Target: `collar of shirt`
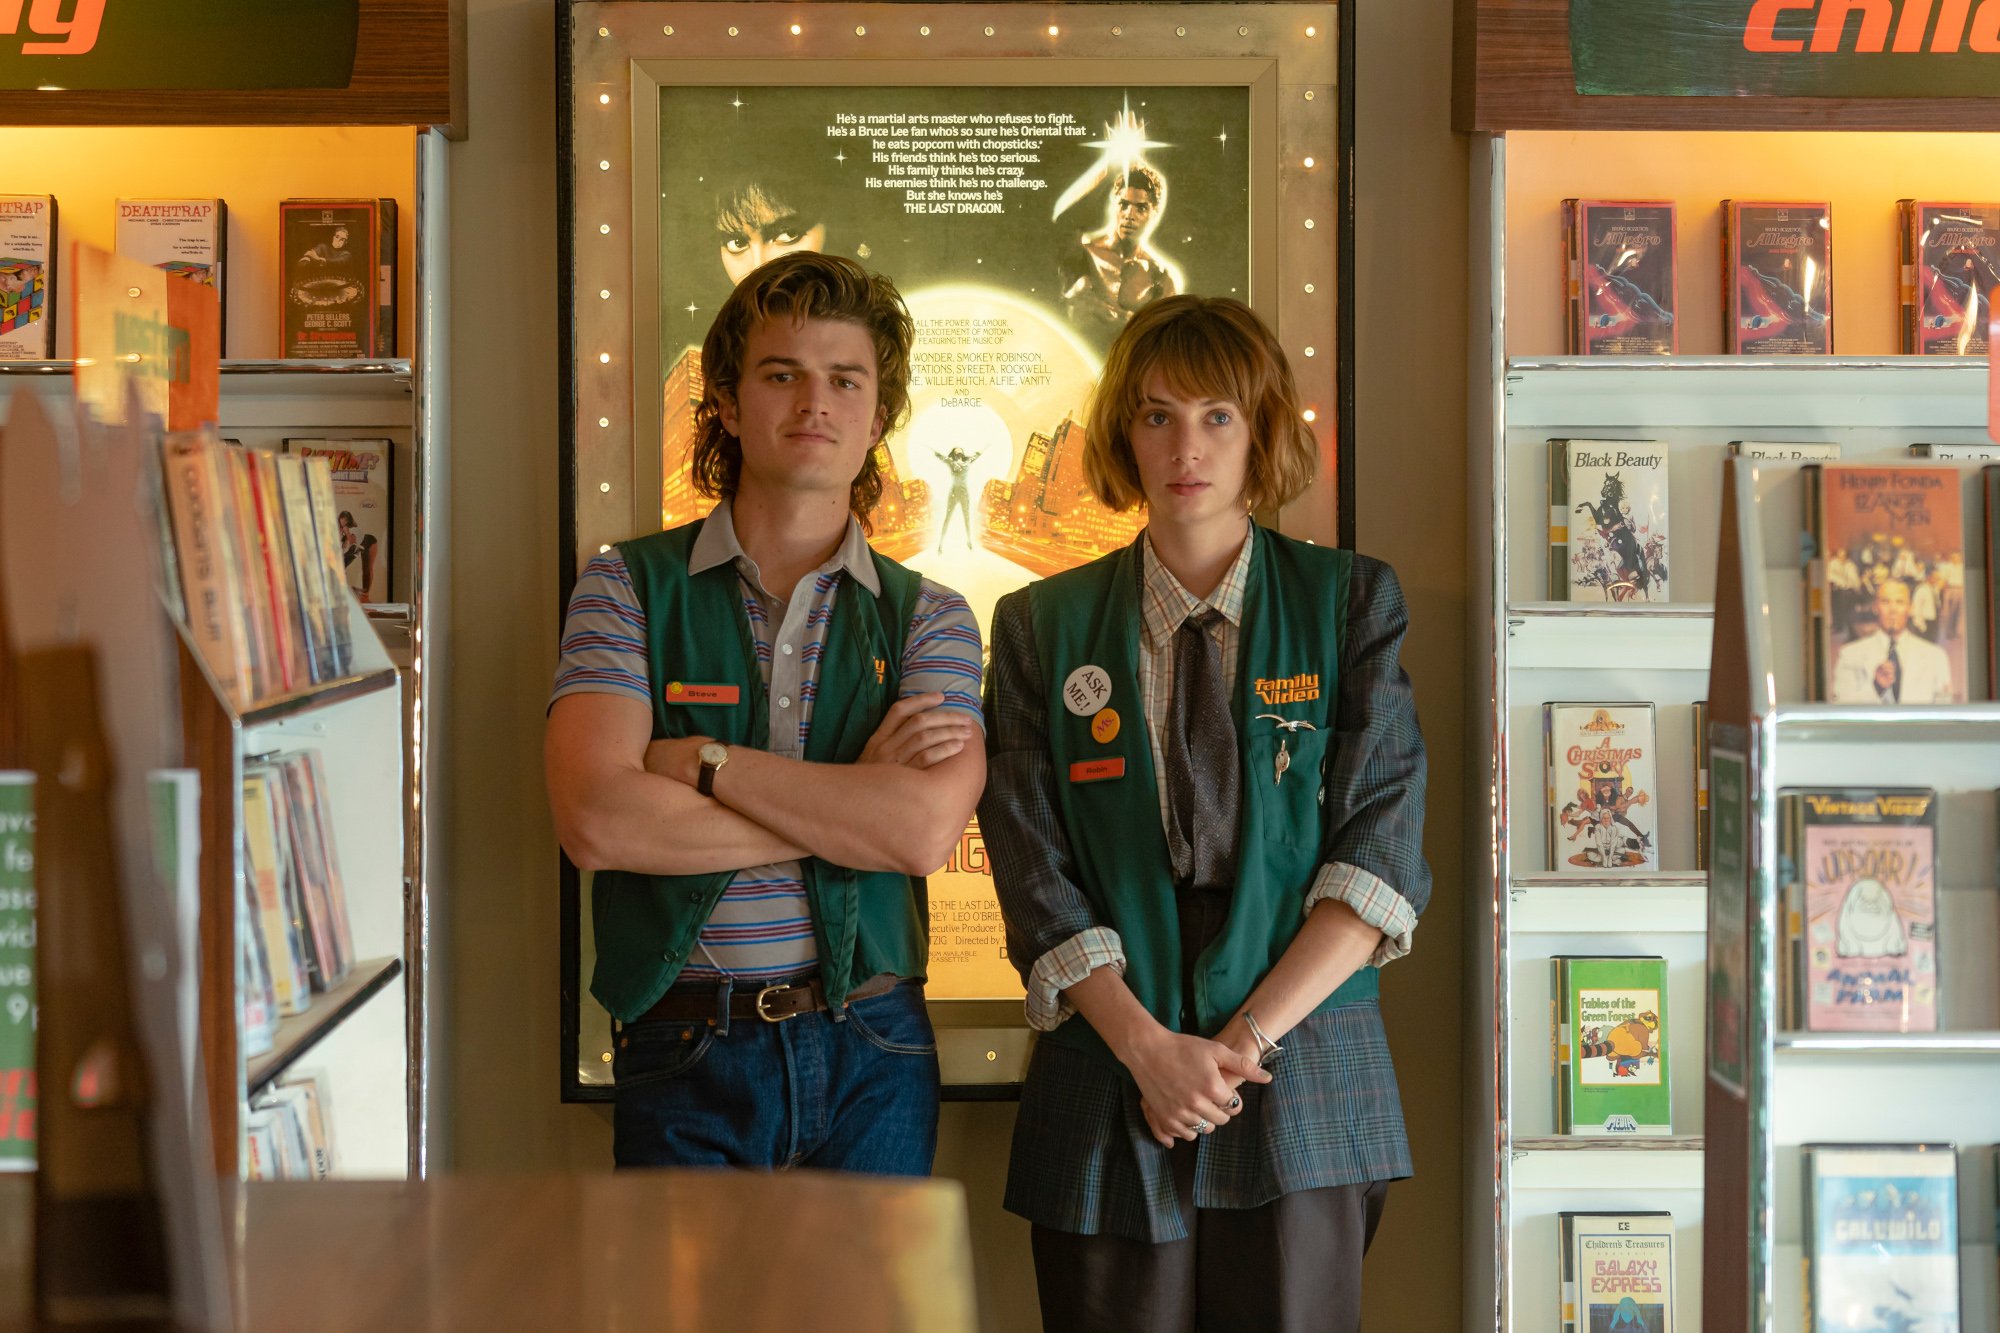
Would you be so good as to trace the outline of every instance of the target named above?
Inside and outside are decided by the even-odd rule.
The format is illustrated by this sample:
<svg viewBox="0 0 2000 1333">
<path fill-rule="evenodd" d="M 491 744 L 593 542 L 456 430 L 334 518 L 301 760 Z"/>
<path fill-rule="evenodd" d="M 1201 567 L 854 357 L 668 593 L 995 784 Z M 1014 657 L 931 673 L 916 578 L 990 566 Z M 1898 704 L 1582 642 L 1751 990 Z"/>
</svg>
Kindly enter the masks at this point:
<svg viewBox="0 0 2000 1333">
<path fill-rule="evenodd" d="M 1187 616 L 1206 606 L 1219 612 L 1230 624 L 1240 627 L 1246 584 L 1257 528 L 1254 522 L 1247 525 L 1247 534 L 1238 554 L 1212 594 L 1205 600 L 1190 593 L 1156 555 L 1148 532 L 1142 536 L 1141 616 L 1142 630 L 1149 650 L 1163 651 Z"/>
<path fill-rule="evenodd" d="M 734 528 L 731 501 L 722 499 L 703 523 L 690 552 L 689 574 L 698 574 L 723 563 L 733 561 L 740 572 L 769 597 L 775 590 L 763 589 L 761 573 L 756 563 L 744 550 Z M 820 574 L 843 570 L 875 596 L 880 596 L 881 589 L 866 537 L 857 521 L 850 516 L 845 536 L 833 555 L 814 572 Z M 774 594 L 788 601 L 793 590 L 785 589 Z"/>
</svg>

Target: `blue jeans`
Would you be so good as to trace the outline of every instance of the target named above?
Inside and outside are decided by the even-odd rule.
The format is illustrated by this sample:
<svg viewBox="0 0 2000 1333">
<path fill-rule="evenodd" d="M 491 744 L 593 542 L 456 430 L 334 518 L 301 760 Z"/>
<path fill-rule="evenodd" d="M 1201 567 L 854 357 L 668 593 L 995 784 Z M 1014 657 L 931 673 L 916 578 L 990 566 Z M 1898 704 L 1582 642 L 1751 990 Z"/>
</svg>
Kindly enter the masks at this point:
<svg viewBox="0 0 2000 1333">
<path fill-rule="evenodd" d="M 723 1028 L 706 1020 L 650 1020 L 619 1027 L 615 1053 L 614 1158 L 617 1167 L 722 1166 L 758 1169 L 801 1167 L 908 1176 L 929 1175 L 936 1147 L 940 1083 L 935 1041 L 918 981 L 848 1005 L 843 1022 L 827 1012 L 802 1014 L 777 1023 L 738 1018 Z"/>
</svg>

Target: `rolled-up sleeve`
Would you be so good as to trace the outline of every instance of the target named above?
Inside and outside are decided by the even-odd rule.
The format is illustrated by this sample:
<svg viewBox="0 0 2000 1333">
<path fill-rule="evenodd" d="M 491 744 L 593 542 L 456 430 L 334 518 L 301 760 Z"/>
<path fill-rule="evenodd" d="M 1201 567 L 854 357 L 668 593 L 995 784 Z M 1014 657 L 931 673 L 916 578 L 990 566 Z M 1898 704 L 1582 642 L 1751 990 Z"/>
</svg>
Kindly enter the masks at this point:
<svg viewBox="0 0 2000 1333">
<path fill-rule="evenodd" d="M 1347 628 L 1342 642 L 1336 731 L 1326 785 L 1327 844 L 1305 906 L 1308 912 L 1327 898 L 1344 902 L 1385 937 L 1370 961 L 1377 967 L 1409 952 L 1417 919 L 1430 901 L 1432 878 L 1422 851 L 1427 762 L 1410 680 L 1400 663 L 1400 647 L 1409 625 L 1408 607 L 1393 569 L 1379 561 L 1356 555 L 1350 577 Z"/>
<path fill-rule="evenodd" d="M 1098 919 L 1075 879 L 1072 854 L 1054 803 L 1054 764 L 1048 742 L 1048 707 L 1032 635 L 1028 592 L 1020 591 L 1000 599 L 992 623 L 990 660 L 985 683 L 988 778 L 978 809 L 981 830 L 994 866 L 994 879 L 1004 921 L 1009 955 L 1027 986 L 1027 1020 L 1038 1030 L 1052 1030 L 1074 1012 L 1061 993 L 1103 965 L 1124 971 L 1125 957 L 1117 932 Z"/>
</svg>

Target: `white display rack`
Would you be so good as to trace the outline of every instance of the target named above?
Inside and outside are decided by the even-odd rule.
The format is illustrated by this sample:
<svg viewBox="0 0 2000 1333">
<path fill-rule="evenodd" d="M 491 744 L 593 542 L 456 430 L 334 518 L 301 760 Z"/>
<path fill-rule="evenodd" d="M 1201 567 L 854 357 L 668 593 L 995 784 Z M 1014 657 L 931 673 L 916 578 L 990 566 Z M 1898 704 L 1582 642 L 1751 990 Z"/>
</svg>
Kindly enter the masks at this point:
<svg viewBox="0 0 2000 1333">
<path fill-rule="evenodd" d="M 1472 728 L 1490 738 L 1475 760 L 1471 805 L 1490 814 L 1494 840 L 1469 912 L 1472 1017 L 1479 1044 L 1467 1102 L 1471 1143 L 1465 1328 L 1540 1332 L 1556 1326 L 1556 1213 L 1567 1210 L 1671 1210 L 1676 1220 L 1678 1322 L 1703 1325 L 1703 1261 L 1718 1140 L 1705 1073 L 1709 881 L 1695 860 L 1694 702 L 1711 699 L 1725 479 L 1732 440 L 1836 442 L 1846 462 L 1907 463 L 1911 443 L 1984 443 L 1987 380 L 1983 359 L 1880 357 L 1508 357 L 1506 137 L 1477 139 L 1472 174 L 1475 312 L 1469 501 L 1476 536 L 1471 623 L 1475 668 L 1471 697 L 1492 702 Z M 1861 1135 L 1898 1140 L 1953 1139 L 1961 1144 L 1961 1221 L 1968 1251 L 1965 1329 L 1995 1327 L 1991 1146 L 2000 1136 L 2000 1010 L 2000 904 L 1992 790 L 2000 784 L 2000 706 L 1865 708 L 1805 702 L 1801 573 L 1804 489 L 1795 463 L 1742 469 L 1753 498 L 1742 513 L 1742 533 L 1754 533 L 1759 589 L 1735 635 L 1753 631 L 1768 648 L 1753 681 L 1773 765 L 1768 784 L 1928 785 L 1943 791 L 1943 912 L 1955 933 L 1942 966 L 1960 984 L 1952 1032 L 1919 1037 L 1765 1033 L 1760 1060 L 1774 1081 L 1756 1105 L 1768 1132 L 1759 1169 L 1792 1175 L 1756 1184 L 1777 1230 L 1758 1237 L 1757 1282 L 1766 1297 L 1757 1331 L 1799 1329 L 1797 1144 Z M 1589 953 L 1656 954 L 1667 959 L 1674 1138 L 1645 1144 L 1553 1137 L 1548 958 Z M 1548 441 L 1555 438 L 1656 440 L 1669 448 L 1671 599 L 1653 603 L 1594 605 L 1551 600 L 1548 571 Z M 1559 874 L 1548 857 L 1540 706 L 1547 701 L 1651 701 L 1658 725 L 1659 872 Z M 1966 641 L 1985 643 L 1985 573 L 1969 536 Z M 1843 1109 L 1880 1086 L 1914 1112 L 1894 1124 L 1868 1123 Z M 1969 532 L 1977 520 L 1976 464 L 1963 464 Z M 1934 1098 L 1954 1101 L 1957 1119 L 1927 1122 L 1920 1109 Z"/>
<path fill-rule="evenodd" d="M 2000 1133 L 2000 863 L 1994 852 L 2000 833 L 2000 704 L 1866 706 L 1796 703 L 1805 671 L 1798 637 L 1780 638 L 1769 610 L 1775 599 L 1799 596 L 1793 544 L 1772 547 L 1769 509 L 1797 501 L 1787 472 L 1738 458 L 1726 468 L 1718 603 L 1731 583 L 1743 614 L 1718 621 L 1713 675 L 1718 697 L 1711 724 L 1718 748 L 1730 737 L 1745 753 L 1741 846 L 1732 853 L 1718 842 L 1718 857 L 1744 866 L 1742 933 L 1750 976 L 1743 1022 L 1745 1066 L 1741 1092 L 1711 1069 L 1706 1103 L 1735 1150 L 1706 1163 L 1709 1199 L 1745 1200 L 1740 1264 L 1729 1275 L 1738 1293 L 1714 1319 L 1744 1309 L 1753 1330 L 1799 1328 L 1804 1297 L 1797 1279 L 1803 1208 L 1799 1148 L 1817 1142 L 1949 1142 L 1957 1146 L 1962 1328 L 2000 1326 L 2000 1294 L 1994 1279 L 1993 1147 Z M 1775 965 L 1779 935 L 1778 799 L 1781 788 L 1797 786 L 1925 786 L 1938 792 L 1939 1031 L 1920 1033 L 1787 1032 L 1777 1025 Z M 1985 587 L 1976 541 L 1968 543 L 1967 602 L 1978 607 Z M 1984 384 L 1965 381 L 1955 402 L 1966 418 L 1984 412 Z M 1986 641 L 1983 615 L 1966 634 L 1974 681 Z M 1736 1252 L 1736 1245 L 1710 1247 L 1712 1266 Z M 1967 504 L 1968 526 L 1980 520 L 1977 504 Z M 1710 966 L 1722 965 L 1726 946 L 1718 944 Z"/>
</svg>

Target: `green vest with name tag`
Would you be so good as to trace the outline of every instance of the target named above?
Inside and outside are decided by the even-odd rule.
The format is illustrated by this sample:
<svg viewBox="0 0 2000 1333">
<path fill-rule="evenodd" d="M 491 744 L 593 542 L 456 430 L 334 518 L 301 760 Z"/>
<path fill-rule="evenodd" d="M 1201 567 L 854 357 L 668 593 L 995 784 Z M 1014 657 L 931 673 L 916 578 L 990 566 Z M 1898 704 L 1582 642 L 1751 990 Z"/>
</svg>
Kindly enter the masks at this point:
<svg viewBox="0 0 2000 1333">
<path fill-rule="evenodd" d="M 1195 963 L 1192 1011 L 1202 1034 L 1212 1034 L 1234 1015 L 1304 924 L 1304 903 L 1325 853 L 1324 771 L 1337 720 L 1339 650 L 1346 627 L 1350 552 L 1308 545 L 1260 528 L 1248 570 L 1232 709 L 1242 762 L 1237 879 L 1226 924 Z M 1037 653 L 1045 676 L 1058 811 L 1068 834 L 1078 883 L 1100 923 L 1118 931 L 1127 957 L 1126 982 L 1146 1009 L 1169 1030 L 1181 1030 L 1183 1003 L 1175 886 L 1139 685 L 1141 549 L 1137 541 L 1120 552 L 1033 585 L 1029 598 Z M 1094 714 L 1073 711 L 1065 688 L 1073 672 L 1089 666 L 1102 672 L 1121 723 L 1107 742 L 1093 735 Z M 1364 966 L 1320 1005 L 1318 1012 L 1377 995 L 1378 970 Z M 1109 1055 L 1101 1038 L 1078 1014 L 1044 1039 Z M 1263 714 L 1311 724 L 1287 732 Z M 1289 764 L 1277 777 L 1281 742 Z M 1088 690 L 1073 700 L 1089 709 Z"/>
<path fill-rule="evenodd" d="M 646 644 L 656 740 L 705 735 L 729 745 L 769 749 L 769 705 L 733 561 L 690 575 L 689 562 L 699 522 L 619 544 L 646 622 Z M 871 551 L 882 592 L 878 598 L 852 577 L 838 590 L 819 668 L 813 715 L 804 755 L 809 763 L 852 763 L 898 696 L 903 647 L 922 583 L 915 572 Z M 631 1022 L 659 1001 L 686 964 L 700 933 L 735 872 L 674 876 L 602 870 L 592 877 L 592 906 L 596 961 L 590 992 L 616 1019 Z M 808 856 L 801 863 L 825 991 L 837 1009 L 857 983 L 882 973 L 921 978 L 926 970 L 928 935 L 924 882 L 899 873 L 858 871 Z M 733 701 L 693 702 L 727 692 L 735 686 Z"/>
</svg>

